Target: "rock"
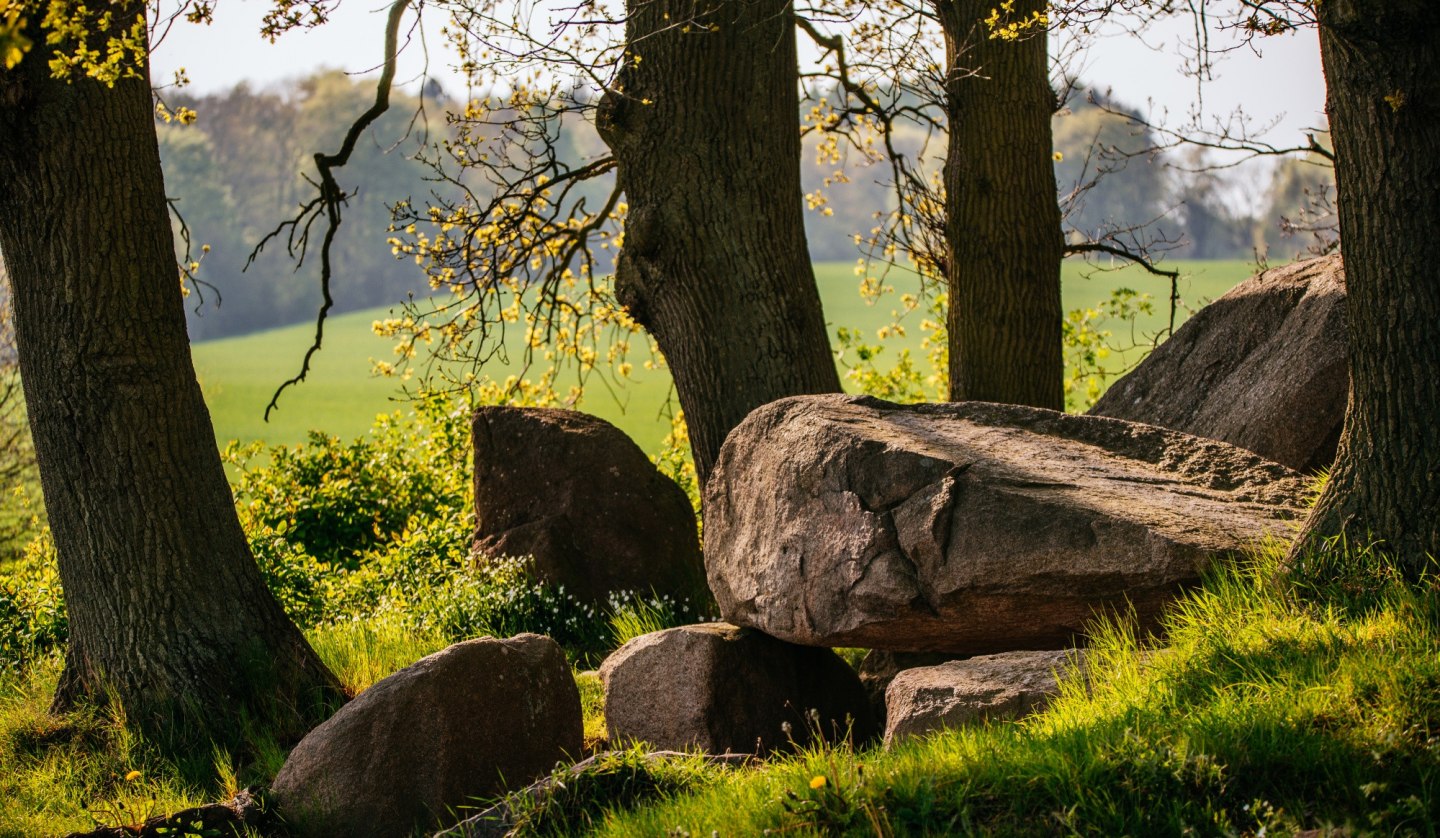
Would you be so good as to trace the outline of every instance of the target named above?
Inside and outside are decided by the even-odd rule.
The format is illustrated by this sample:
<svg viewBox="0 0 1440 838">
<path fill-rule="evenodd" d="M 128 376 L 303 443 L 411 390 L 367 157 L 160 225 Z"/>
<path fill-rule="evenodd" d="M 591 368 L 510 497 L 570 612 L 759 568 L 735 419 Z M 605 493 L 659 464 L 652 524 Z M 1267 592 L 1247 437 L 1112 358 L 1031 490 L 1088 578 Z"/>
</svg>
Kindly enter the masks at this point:
<svg viewBox="0 0 1440 838">
<path fill-rule="evenodd" d="M 1303 513 L 1307 481 L 1295 472 L 1224 443 L 1118 420 L 983 403 L 897 405 L 867 397 L 824 395 L 787 398 L 759 408 L 730 433 L 706 490 L 706 551 L 710 583 L 726 620 L 798 644 L 974 654 L 1071 646 L 1097 612 L 1133 608 L 1143 628 L 1152 627 L 1161 609 L 1212 561 L 1271 536 L 1286 536 Z"/>
<path fill-rule="evenodd" d="M 292 751 L 271 787 L 277 804 L 296 835 L 401 837 L 448 820 L 451 810 L 525 785 L 550 771 L 558 761 L 581 756 L 582 722 L 579 696 L 563 652 L 551 638 L 524 634 L 505 640 L 486 638 L 459 643 L 425 658 L 370 687 L 307 736 Z"/>
<path fill-rule="evenodd" d="M 860 685 L 865 688 L 865 695 L 870 698 L 870 707 L 876 715 L 876 723 L 886 727 L 886 691 L 901 672 L 922 667 L 933 667 L 953 661 L 956 656 L 940 652 L 891 652 L 884 649 L 870 649 L 860 661 Z"/>
<path fill-rule="evenodd" d="M 685 492 L 658 470 L 628 436 L 604 420 L 574 411 L 536 408 L 482 407 L 475 412 L 472 428 L 475 457 L 476 554 L 487 556 L 533 556 L 535 573 L 545 582 L 563 585 L 568 592 L 587 602 L 604 602 L 611 591 L 655 592 L 687 599 L 706 597 L 695 515 Z"/>
<path fill-rule="evenodd" d="M 758 632 L 719 622 L 668 629 L 635 638 L 605 660 L 600 670 L 605 687 L 605 712 L 611 745 L 638 740 L 660 749 L 763 754 L 810 741 L 815 723 L 808 711 L 816 711 L 821 734 L 832 741 L 848 736 L 859 744 L 879 733 L 856 673 L 831 650 L 790 645 Z"/>
<path fill-rule="evenodd" d="M 887 719 L 885 742 L 887 746 L 898 740 L 935 731 L 993 719 L 1014 719 L 1042 710 L 1058 692 L 1057 673 L 1064 674 L 1084 665 L 1083 652 L 1076 650 L 1022 651 L 983 656 L 931 666 L 904 670 L 893 679 L 886 693 Z"/>
<path fill-rule="evenodd" d="M 877 722 L 883 727 L 886 719 L 886 690 L 896 675 L 908 669 L 938 665 L 955 659 L 956 655 L 940 652 L 896 652 L 874 649 L 866 653 L 858 668 L 858 675 L 870 701 Z"/>
<path fill-rule="evenodd" d="M 1346 286 L 1340 256 L 1329 256 L 1268 270 L 1248 279 L 1202 309 L 1128 374 L 1116 381 L 1091 410 L 1089 414 L 1143 422 L 1227 442 L 1304 472 L 1327 468 L 1334 458 L 1347 404 Z"/>
</svg>

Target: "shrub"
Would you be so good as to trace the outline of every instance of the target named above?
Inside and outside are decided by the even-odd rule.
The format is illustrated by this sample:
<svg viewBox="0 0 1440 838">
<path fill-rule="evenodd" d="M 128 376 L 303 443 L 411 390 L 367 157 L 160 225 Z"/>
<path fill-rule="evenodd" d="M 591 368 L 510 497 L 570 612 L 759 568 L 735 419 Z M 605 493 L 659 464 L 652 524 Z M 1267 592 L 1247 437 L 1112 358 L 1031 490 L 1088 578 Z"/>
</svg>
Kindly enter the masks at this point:
<svg viewBox="0 0 1440 838">
<path fill-rule="evenodd" d="M 17 672 L 37 658 L 48 654 L 62 645 L 68 636 L 68 624 L 55 559 L 54 545 L 46 531 L 32 540 L 19 560 L 11 565 L 0 579 L 0 674 L 7 670 Z"/>
<path fill-rule="evenodd" d="M 413 519 L 443 516 L 470 508 L 467 407 L 436 397 L 418 402 L 412 419 L 397 414 L 380 416 L 368 435 L 345 444 L 335 437 L 312 430 L 307 444 L 266 449 L 258 443 L 242 447 L 232 442 L 223 455 L 235 470 L 234 492 L 246 531 L 266 540 L 281 535 L 287 544 L 320 562 L 355 569 L 363 555 L 387 544 L 407 530 Z"/>
</svg>

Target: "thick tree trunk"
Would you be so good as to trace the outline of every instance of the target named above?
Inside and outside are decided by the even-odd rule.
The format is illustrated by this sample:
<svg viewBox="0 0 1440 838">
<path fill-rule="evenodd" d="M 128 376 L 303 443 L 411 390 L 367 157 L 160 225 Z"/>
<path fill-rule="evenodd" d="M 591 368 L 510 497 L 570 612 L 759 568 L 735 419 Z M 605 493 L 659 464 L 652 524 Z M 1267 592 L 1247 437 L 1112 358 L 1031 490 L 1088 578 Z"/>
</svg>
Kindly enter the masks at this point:
<svg viewBox="0 0 1440 838">
<path fill-rule="evenodd" d="M 1017 404 L 1064 410 L 1060 266 L 1063 244 L 1052 157 L 1053 93 L 1049 87 L 1046 37 L 1043 32 L 1016 40 L 992 39 L 984 20 L 997 5 L 991 0 L 937 0 L 947 51 L 948 148 L 945 169 L 950 398 Z M 1020 17 L 1045 9 L 1045 0 L 1019 0 L 1013 13 Z"/>
<path fill-rule="evenodd" d="M 1428 555 L 1440 559 L 1440 381 L 1440 155 L 1440 5 L 1430 0 L 1329 0 L 1318 4 L 1322 59 L 1328 87 L 1328 112 L 1335 145 L 1338 204 L 1349 300 L 1348 328 L 1351 393 L 1346 422 L 1332 475 L 1292 554 L 1318 547 L 1325 538 L 1343 534 L 1352 546 L 1373 542 L 1392 555 L 1412 577 L 1421 570 Z"/>
<path fill-rule="evenodd" d="M 629 208 L 617 279 L 617 294 L 638 322 L 654 335 L 671 368 L 688 427 L 702 485 L 728 432 L 754 408 L 784 396 L 840 390 L 803 230 L 798 114 L 798 76 L 793 13 L 789 0 L 631 0 L 626 32 L 631 59 L 602 106 L 600 130 L 616 156 Z"/>
<path fill-rule="evenodd" d="M 13 286 L 14 318 L 23 381 L 49 521 L 58 552 L 70 626 L 70 646 L 57 707 L 83 696 L 116 696 L 132 722 L 159 734 L 183 718 L 213 734 L 228 734 L 242 712 L 274 720 L 281 736 L 301 733 L 340 693 L 337 682 L 267 590 L 239 525 L 189 351 L 147 81 L 130 77 L 109 88 L 90 79 L 67 83 L 49 78 L 46 49 L 38 45 L 12 72 L 0 74 L 0 240 Z"/>
</svg>

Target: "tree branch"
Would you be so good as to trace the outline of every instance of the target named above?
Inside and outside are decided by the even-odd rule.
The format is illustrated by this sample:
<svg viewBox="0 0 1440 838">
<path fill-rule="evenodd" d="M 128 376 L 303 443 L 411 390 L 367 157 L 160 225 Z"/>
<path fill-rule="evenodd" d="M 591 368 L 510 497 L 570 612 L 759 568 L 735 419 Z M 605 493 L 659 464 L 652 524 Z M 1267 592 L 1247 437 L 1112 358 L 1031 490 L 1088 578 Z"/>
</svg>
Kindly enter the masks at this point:
<svg viewBox="0 0 1440 838">
<path fill-rule="evenodd" d="M 290 228 L 289 252 L 294 255 L 297 241 L 300 249 L 297 266 L 303 262 L 311 225 L 324 213 L 326 225 L 321 247 L 320 281 L 323 301 L 317 315 L 314 339 L 303 358 L 300 371 L 275 389 L 263 415 L 267 422 L 272 411 L 277 408 L 280 395 L 288 388 L 305 380 L 310 370 L 313 357 L 322 347 L 325 322 L 334 302 L 331 292 L 332 269 L 331 248 L 342 219 L 342 207 L 348 198 L 335 179 L 333 171 L 347 164 L 361 134 L 388 110 L 390 95 L 397 67 L 399 25 L 412 0 L 395 0 L 388 13 L 385 32 L 385 57 L 382 72 L 377 84 L 375 101 L 349 128 L 339 151 L 333 154 L 318 153 L 314 155 L 319 181 L 310 181 L 319 189 L 317 197 L 303 205 L 296 217 L 283 223 L 264 237 L 247 259 L 247 268 L 268 242 L 286 228 Z"/>
</svg>

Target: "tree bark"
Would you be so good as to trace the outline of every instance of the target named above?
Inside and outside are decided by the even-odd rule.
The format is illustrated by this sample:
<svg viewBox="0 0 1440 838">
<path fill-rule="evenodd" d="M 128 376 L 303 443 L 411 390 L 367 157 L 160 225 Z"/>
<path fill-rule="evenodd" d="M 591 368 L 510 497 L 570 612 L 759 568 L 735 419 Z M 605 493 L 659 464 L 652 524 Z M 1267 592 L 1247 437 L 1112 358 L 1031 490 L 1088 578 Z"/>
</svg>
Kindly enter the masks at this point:
<svg viewBox="0 0 1440 838">
<path fill-rule="evenodd" d="M 1352 547 L 1375 543 L 1413 579 L 1427 564 L 1427 556 L 1440 559 L 1440 376 L 1440 178 L 1440 6 L 1430 0 L 1328 0 L 1316 4 L 1331 130 L 1335 144 L 1338 205 L 1348 292 L 1348 332 L 1351 391 L 1345 427 L 1330 478 L 1291 555 L 1294 560 L 1341 534 Z"/>
<path fill-rule="evenodd" d="M 238 521 L 190 356 L 148 85 L 144 78 L 125 78 L 110 88 L 89 78 L 68 83 L 50 78 L 47 47 L 38 44 L 11 72 L 0 72 L 0 242 L 11 278 L 19 359 L 42 484 L 68 609 L 70 641 L 57 709 L 83 696 L 118 699 L 131 722 L 146 730 L 170 736 L 174 723 L 213 734 L 233 734 L 243 713 L 272 721 L 279 737 L 301 734 L 341 694 L 338 683 L 271 595 L 262 580 Z"/>
<path fill-rule="evenodd" d="M 603 101 L 598 126 L 615 154 L 629 207 L 617 276 L 617 295 L 635 319 L 655 337 L 673 373 L 678 396 L 688 424 L 698 476 L 703 486 L 726 435 L 755 407 L 789 395 L 840 391 L 803 229 L 798 116 L 798 76 L 793 9 L 789 0 L 727 0 L 706 4 L 690 0 L 630 0 L 626 34 L 631 54 L 616 87 Z"/>
<path fill-rule="evenodd" d="M 945 37 L 947 62 L 948 148 L 944 175 L 946 220 L 950 399 L 979 400 L 1064 410 L 1060 265 L 1064 246 L 1053 168 L 1051 123 L 1054 95 L 1049 86 L 1047 41 L 1043 31 L 1015 40 L 992 38 L 984 20 L 996 5 L 992 0 L 935 0 Z M 1013 13 L 1020 18 L 1045 10 L 1045 0 L 1019 0 Z"/>
</svg>

